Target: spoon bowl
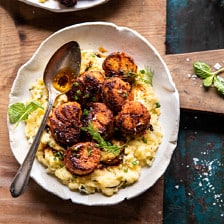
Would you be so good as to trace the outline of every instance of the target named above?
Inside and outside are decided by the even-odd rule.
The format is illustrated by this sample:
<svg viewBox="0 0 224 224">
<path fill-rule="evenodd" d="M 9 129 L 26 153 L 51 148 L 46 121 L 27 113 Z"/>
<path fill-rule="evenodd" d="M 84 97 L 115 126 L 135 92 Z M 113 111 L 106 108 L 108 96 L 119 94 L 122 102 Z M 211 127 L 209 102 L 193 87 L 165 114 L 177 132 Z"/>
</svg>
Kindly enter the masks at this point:
<svg viewBox="0 0 224 224">
<path fill-rule="evenodd" d="M 47 120 L 52 108 L 53 104 L 55 100 L 60 94 L 65 93 L 69 90 L 71 86 L 74 79 L 79 75 L 81 60 L 81 53 L 79 45 L 76 41 L 70 41 L 58 49 L 53 55 L 49 61 L 45 69 L 43 77 L 44 82 L 48 92 L 48 102 L 46 110 L 40 126 L 33 142 L 24 160 L 16 174 L 11 184 L 10 189 L 11 194 L 13 197 L 17 197 L 21 195 L 24 191 L 29 179 L 30 174 L 35 157 L 40 141 L 43 132 L 46 125 Z"/>
</svg>

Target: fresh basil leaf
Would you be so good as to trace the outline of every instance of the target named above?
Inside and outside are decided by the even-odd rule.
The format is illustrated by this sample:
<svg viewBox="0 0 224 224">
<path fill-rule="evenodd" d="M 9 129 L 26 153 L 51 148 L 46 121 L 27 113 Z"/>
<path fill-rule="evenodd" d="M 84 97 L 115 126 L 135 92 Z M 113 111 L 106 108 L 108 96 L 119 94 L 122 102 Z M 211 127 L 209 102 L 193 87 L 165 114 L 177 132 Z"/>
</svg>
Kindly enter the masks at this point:
<svg viewBox="0 0 224 224">
<path fill-rule="evenodd" d="M 12 123 L 13 124 L 17 122 L 20 118 L 24 112 L 25 110 L 25 104 L 21 103 L 15 103 L 11 105 L 10 105 L 8 109 L 9 120 L 11 124 Z"/>
<path fill-rule="evenodd" d="M 23 114 L 21 116 L 17 122 L 18 123 L 24 120 L 27 120 L 29 115 L 30 114 L 34 111 L 38 109 L 39 108 L 45 109 L 37 102 L 33 101 L 32 101 L 27 104 Z"/>
<path fill-rule="evenodd" d="M 39 102 L 35 101 L 31 101 L 31 102 L 27 104 L 26 109 L 29 113 L 30 113 L 38 109 L 38 108 L 45 109 L 43 107 Z"/>
<path fill-rule="evenodd" d="M 220 76 L 216 76 L 219 80 L 220 81 L 224 83 L 224 78 Z"/>
<path fill-rule="evenodd" d="M 9 119 L 10 123 L 14 124 L 16 123 L 18 125 L 20 121 L 27 120 L 30 113 L 40 108 L 44 109 L 38 102 L 32 101 L 26 105 L 23 103 L 15 103 L 9 106 L 8 111 Z"/>
<path fill-rule="evenodd" d="M 221 94 L 224 94 L 224 79 L 218 76 L 217 75 L 214 79 L 214 85 Z"/>
<path fill-rule="evenodd" d="M 209 65 L 205 63 L 201 62 L 195 62 L 193 65 L 194 71 L 197 76 L 203 79 L 204 79 L 210 76 L 213 76 L 213 74 Z"/>
<path fill-rule="evenodd" d="M 214 77 L 214 75 L 208 77 L 203 80 L 203 85 L 206 87 L 210 87 L 212 85 Z"/>
</svg>

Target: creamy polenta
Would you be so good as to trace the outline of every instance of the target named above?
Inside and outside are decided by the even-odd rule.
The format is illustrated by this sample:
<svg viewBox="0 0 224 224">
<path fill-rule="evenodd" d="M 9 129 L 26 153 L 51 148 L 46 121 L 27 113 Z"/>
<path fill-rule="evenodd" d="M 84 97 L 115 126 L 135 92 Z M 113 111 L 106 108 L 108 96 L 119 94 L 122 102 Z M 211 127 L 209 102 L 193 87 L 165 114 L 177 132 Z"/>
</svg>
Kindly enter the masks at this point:
<svg viewBox="0 0 224 224">
<path fill-rule="evenodd" d="M 123 154 L 122 160 L 119 164 L 112 166 L 107 166 L 103 168 L 96 169 L 90 174 L 82 176 L 75 175 L 69 172 L 66 168 L 63 161 L 63 153 L 66 149 L 59 145 L 55 140 L 49 130 L 46 130 L 43 134 L 40 145 L 38 149 L 37 156 L 38 161 L 44 165 L 48 173 L 56 176 L 60 181 L 62 183 L 68 186 L 71 190 L 83 192 L 87 194 L 98 192 L 108 196 L 111 196 L 116 193 L 119 189 L 135 183 L 140 177 L 142 168 L 151 166 L 155 158 L 157 150 L 162 140 L 162 135 L 161 128 L 159 123 L 160 109 L 158 100 L 153 90 L 153 86 L 144 81 L 148 77 L 144 77 L 144 73 L 140 73 L 141 78 L 136 81 L 134 89 L 134 100 L 142 103 L 148 110 L 151 116 L 150 122 L 151 128 L 146 131 L 142 136 L 132 136 L 125 146 Z M 86 51 L 82 50 L 81 74 L 91 63 L 91 70 L 102 71 L 102 64 L 106 56 L 98 52 Z M 44 112 L 42 109 L 38 109 L 31 114 L 26 122 L 25 132 L 29 142 L 32 143 L 42 119 Z M 47 92 L 43 80 L 39 79 L 30 89 L 31 96 L 29 101 L 37 101 L 46 108 L 47 101 Z M 62 104 L 68 101 L 67 96 L 62 94 L 55 102 L 55 106 Z"/>
</svg>

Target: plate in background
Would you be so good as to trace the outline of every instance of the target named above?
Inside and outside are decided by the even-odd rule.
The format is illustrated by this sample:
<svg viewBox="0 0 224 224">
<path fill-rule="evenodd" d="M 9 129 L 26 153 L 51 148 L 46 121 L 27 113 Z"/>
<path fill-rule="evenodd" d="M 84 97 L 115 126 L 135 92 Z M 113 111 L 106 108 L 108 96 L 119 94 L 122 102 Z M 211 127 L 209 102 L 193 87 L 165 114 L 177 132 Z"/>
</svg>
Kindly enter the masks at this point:
<svg viewBox="0 0 224 224">
<path fill-rule="evenodd" d="M 94 7 L 101 4 L 108 2 L 110 0 L 78 0 L 77 4 L 73 7 L 66 7 L 63 5 L 58 2 L 60 1 L 54 0 L 47 0 L 46 2 L 42 3 L 39 2 L 39 0 L 18 0 L 25 3 L 31 5 L 48 10 L 55 12 L 62 12 L 77 11 L 89 8 Z"/>
</svg>

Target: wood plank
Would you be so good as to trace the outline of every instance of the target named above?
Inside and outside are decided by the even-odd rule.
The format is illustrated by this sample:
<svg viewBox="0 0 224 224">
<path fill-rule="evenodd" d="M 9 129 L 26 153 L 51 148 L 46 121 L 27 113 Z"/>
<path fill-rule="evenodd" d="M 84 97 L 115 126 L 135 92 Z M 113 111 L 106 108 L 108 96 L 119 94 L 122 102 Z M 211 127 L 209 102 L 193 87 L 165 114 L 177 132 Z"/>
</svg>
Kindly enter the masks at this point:
<svg viewBox="0 0 224 224">
<path fill-rule="evenodd" d="M 206 51 L 190 53 L 181 54 L 177 54 L 167 55 L 164 57 L 172 76 L 180 95 L 180 105 L 182 109 L 193 110 L 204 112 L 218 113 L 220 114 L 224 113 L 224 102 L 223 96 L 217 93 L 214 87 L 207 89 L 204 88 L 202 84 L 202 79 L 195 77 L 193 69 L 193 63 L 197 61 L 205 62 L 210 65 L 215 72 L 214 64 L 219 63 L 223 68 L 224 64 L 224 50 L 212 50 L 210 51 Z"/>
<path fill-rule="evenodd" d="M 30 223 L 84 223 L 82 224 L 97 223 L 101 224 L 108 223 L 127 223 L 134 224 L 153 223 L 158 224 L 162 223 L 163 215 L 163 178 L 160 178 L 156 184 L 148 191 L 137 198 L 106 208 L 100 206 L 94 207 L 88 207 L 75 204 L 69 201 L 64 201 L 44 190 L 33 181 L 31 180 L 24 195 L 16 199 L 12 198 L 9 192 L 9 186 L 18 166 L 10 150 L 7 131 L 6 116 L 8 104 L 8 96 L 10 89 L 19 67 L 29 59 L 43 40 L 57 30 L 66 26 L 82 22 L 93 21 L 105 21 L 112 22 L 122 26 L 127 26 L 137 31 L 147 38 L 159 51 L 163 56 L 165 51 L 166 1 L 148 0 L 143 1 L 141 0 L 132 1 L 126 0 L 112 0 L 105 4 L 91 9 L 78 12 L 64 13 L 54 13 L 39 9 L 14 0 L 0 0 L 0 65 L 1 69 L 0 84 L 0 120 L 0 174 L 1 178 L 0 185 L 0 223 L 15 223 L 19 224 Z"/>
</svg>

